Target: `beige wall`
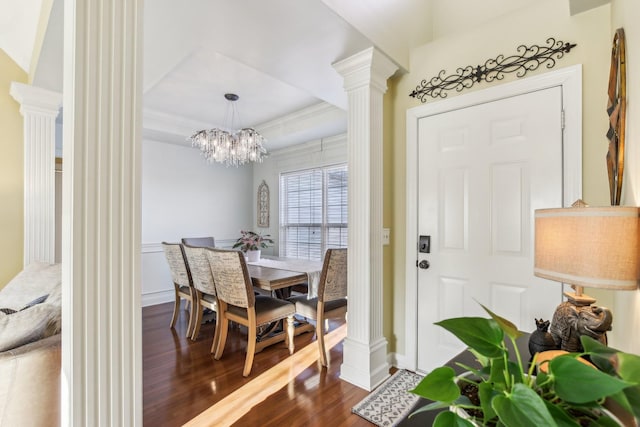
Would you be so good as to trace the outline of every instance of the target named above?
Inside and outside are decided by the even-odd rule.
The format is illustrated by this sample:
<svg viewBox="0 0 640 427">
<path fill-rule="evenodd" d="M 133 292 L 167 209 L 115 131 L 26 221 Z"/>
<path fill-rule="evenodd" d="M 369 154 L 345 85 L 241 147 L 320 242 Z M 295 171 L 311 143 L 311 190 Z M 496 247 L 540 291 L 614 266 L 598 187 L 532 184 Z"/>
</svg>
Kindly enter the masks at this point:
<svg viewBox="0 0 640 427">
<path fill-rule="evenodd" d="M 0 163 L 1 178 L 0 183 L 0 198 L 2 202 L 0 209 L 0 260 L 0 289 L 22 269 L 23 257 L 23 137 L 22 118 L 19 112 L 19 105 L 9 94 L 10 85 L 12 81 L 26 83 L 29 76 L 0 48 L 0 122 L 1 126 L 0 141 L 1 150 Z"/>
<path fill-rule="evenodd" d="M 637 101 L 640 97 L 640 28 L 636 20 L 640 14 L 640 3 L 636 0 L 612 0 L 611 11 L 611 26 L 609 35 L 611 40 L 616 29 L 622 27 L 625 31 L 626 46 L 627 84 L 627 98 L 628 102 L 627 119 L 625 171 L 623 185 L 623 204 L 636 206 L 640 205 L 640 106 Z M 628 292 L 609 292 L 614 294 L 614 302 L 612 306 L 614 314 L 614 321 L 613 330 L 609 337 L 611 345 L 640 355 L 640 336 L 637 331 L 640 326 L 640 290 Z"/>
<path fill-rule="evenodd" d="M 386 335 L 391 345 L 390 350 L 404 355 L 405 340 L 405 245 L 405 162 L 406 110 L 422 104 L 408 95 L 422 79 L 434 77 L 442 68 L 450 75 L 457 67 L 481 63 L 500 54 L 506 55 L 515 54 L 518 45 L 544 44 L 548 36 L 559 40 L 577 43 L 577 47 L 557 62 L 553 70 L 576 64 L 583 64 L 583 199 L 592 205 L 608 204 L 608 188 L 605 163 L 607 119 L 605 109 L 609 65 L 611 29 L 611 7 L 607 5 L 570 17 L 567 2 L 554 0 L 542 0 L 522 11 L 502 16 L 496 20 L 482 27 L 472 29 L 468 33 L 453 35 L 422 46 L 412 51 L 410 71 L 393 82 L 394 90 L 390 91 L 388 97 L 393 97 L 394 112 L 392 141 L 393 149 L 392 160 L 393 164 L 391 198 L 385 199 L 385 206 L 393 205 L 393 212 L 391 216 L 393 235 L 391 251 L 393 255 L 392 261 L 385 259 L 385 267 L 392 263 L 392 283 L 385 283 L 385 296 L 388 291 L 387 287 L 393 287 L 393 297 L 385 300 L 385 304 L 393 304 L 392 317 L 392 335 Z M 501 83 L 481 83 L 461 93 L 484 89 Z M 526 76 L 547 72 L 547 68 L 542 68 Z M 506 75 L 503 82 L 515 80 L 515 75 Z M 449 93 L 449 97 L 460 95 L 455 91 Z M 626 0 L 630 5 L 633 0 Z"/>
</svg>

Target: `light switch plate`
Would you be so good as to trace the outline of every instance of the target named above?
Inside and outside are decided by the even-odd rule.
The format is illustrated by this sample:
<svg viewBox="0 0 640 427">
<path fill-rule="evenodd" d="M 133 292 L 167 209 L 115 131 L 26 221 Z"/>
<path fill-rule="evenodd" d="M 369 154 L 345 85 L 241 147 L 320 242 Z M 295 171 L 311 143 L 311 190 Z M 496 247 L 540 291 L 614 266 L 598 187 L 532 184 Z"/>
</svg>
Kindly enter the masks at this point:
<svg viewBox="0 0 640 427">
<path fill-rule="evenodd" d="M 383 228 L 382 235 L 382 244 L 385 245 L 389 245 L 390 243 L 390 229 L 388 228 Z"/>
</svg>

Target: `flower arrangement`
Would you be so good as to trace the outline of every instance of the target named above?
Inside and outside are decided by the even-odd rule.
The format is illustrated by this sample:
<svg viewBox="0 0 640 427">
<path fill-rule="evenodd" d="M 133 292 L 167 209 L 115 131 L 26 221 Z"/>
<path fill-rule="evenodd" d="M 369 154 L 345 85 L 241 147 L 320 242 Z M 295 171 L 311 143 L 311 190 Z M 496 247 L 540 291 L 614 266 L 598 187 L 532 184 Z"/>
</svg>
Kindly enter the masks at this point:
<svg viewBox="0 0 640 427">
<path fill-rule="evenodd" d="M 247 231 L 241 230 L 241 237 L 237 239 L 236 243 L 233 246 L 233 248 L 239 248 L 244 252 L 252 250 L 258 250 L 269 247 L 270 245 L 274 244 L 274 240 L 270 238 L 269 234 L 264 235 L 251 231 Z"/>
<path fill-rule="evenodd" d="M 414 412 L 444 408 L 450 408 L 436 416 L 434 427 L 463 426 L 563 426 L 599 426 L 636 425 L 640 417 L 640 356 L 622 352 L 606 346 L 587 336 L 581 336 L 584 353 L 569 353 L 547 360 L 539 352 L 529 368 L 522 362 L 515 340 L 522 334 L 511 322 L 483 307 L 492 318 L 464 317 L 444 320 L 436 323 L 467 344 L 482 366 L 478 369 L 461 365 L 467 372 L 459 377 L 451 367 L 445 366 L 434 369 L 411 391 L 420 396 L 435 401 Z M 473 402 L 459 387 L 458 381 L 475 386 L 478 402 Z M 506 341 L 508 337 L 516 354 L 514 359 L 510 358 Z M 606 410 L 611 405 L 619 407 L 613 419 Z M 462 419 L 459 408 L 472 415 L 473 420 Z M 578 356 L 587 356 L 595 367 L 584 363 Z M 533 368 L 538 368 L 535 376 Z"/>
</svg>

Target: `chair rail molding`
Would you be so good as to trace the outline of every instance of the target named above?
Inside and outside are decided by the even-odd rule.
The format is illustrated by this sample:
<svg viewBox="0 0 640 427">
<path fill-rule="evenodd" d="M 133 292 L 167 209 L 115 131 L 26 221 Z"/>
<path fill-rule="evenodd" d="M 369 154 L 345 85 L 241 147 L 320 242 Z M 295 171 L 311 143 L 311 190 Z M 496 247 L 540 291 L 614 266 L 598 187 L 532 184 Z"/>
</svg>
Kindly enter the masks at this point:
<svg viewBox="0 0 640 427">
<path fill-rule="evenodd" d="M 399 68 L 376 48 L 370 48 L 334 64 L 334 68 L 344 79 L 344 86 L 348 100 L 348 120 L 347 141 L 348 163 L 348 215 L 349 219 L 348 238 L 349 255 L 348 260 L 348 330 L 343 347 L 343 363 L 341 367 L 341 378 L 367 390 L 372 390 L 389 376 L 389 366 L 387 362 L 387 341 L 383 334 L 382 273 L 382 223 L 383 164 L 382 159 L 383 137 L 383 96 L 387 89 L 387 80 Z"/>
<path fill-rule="evenodd" d="M 24 169 L 24 245 L 23 263 L 25 266 L 34 261 L 55 263 L 55 147 L 56 121 L 62 102 L 62 94 L 22 83 L 12 82 L 9 93 L 20 105 L 20 111 L 23 117 Z"/>
</svg>

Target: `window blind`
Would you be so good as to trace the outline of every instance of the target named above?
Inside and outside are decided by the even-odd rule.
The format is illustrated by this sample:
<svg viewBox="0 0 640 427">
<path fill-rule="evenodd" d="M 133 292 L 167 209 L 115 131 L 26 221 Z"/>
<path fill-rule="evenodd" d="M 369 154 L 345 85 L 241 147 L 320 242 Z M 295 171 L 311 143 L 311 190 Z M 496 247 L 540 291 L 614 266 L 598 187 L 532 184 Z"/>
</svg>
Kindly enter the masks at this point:
<svg viewBox="0 0 640 427">
<path fill-rule="evenodd" d="M 287 257 L 321 260 L 327 248 L 347 247 L 347 164 L 299 171 L 282 174 L 280 180 L 280 255 Z"/>
</svg>

